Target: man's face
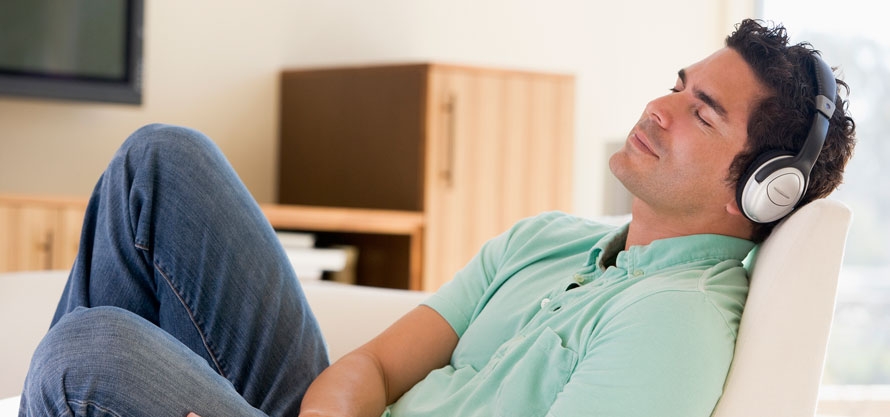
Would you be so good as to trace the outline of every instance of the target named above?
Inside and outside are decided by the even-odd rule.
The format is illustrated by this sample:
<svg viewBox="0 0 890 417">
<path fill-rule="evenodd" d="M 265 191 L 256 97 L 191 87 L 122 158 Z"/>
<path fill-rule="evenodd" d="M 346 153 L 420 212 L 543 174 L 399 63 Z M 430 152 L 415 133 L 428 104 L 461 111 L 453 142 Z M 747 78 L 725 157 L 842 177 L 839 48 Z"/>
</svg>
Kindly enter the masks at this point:
<svg viewBox="0 0 890 417">
<path fill-rule="evenodd" d="M 732 49 L 724 48 L 701 61 L 679 72 L 677 82 L 669 94 L 651 101 L 627 139 L 624 147 L 610 158 L 610 167 L 616 176 L 638 200 L 657 212 L 670 215 L 688 216 L 706 214 L 713 210 L 726 210 L 727 204 L 735 204 L 735 184 L 727 184 L 728 169 L 735 156 L 744 149 L 747 139 L 747 125 L 750 113 L 758 99 L 764 96 L 766 91 L 742 57 Z"/>
</svg>

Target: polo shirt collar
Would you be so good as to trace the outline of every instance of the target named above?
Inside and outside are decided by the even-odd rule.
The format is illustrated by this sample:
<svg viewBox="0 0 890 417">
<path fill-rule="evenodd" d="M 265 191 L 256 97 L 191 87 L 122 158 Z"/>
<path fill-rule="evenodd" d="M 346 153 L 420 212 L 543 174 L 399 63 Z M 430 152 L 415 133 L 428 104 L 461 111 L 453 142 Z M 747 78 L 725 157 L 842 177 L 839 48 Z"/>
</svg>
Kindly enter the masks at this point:
<svg viewBox="0 0 890 417">
<path fill-rule="evenodd" d="M 616 266 L 632 271 L 660 270 L 669 267 L 704 260 L 713 260 L 719 262 L 730 259 L 743 260 L 753 248 L 755 244 L 749 240 L 728 236 L 714 234 L 700 234 L 655 240 L 648 245 L 633 246 L 627 250 L 623 249 L 626 242 L 629 223 L 612 230 L 590 250 L 586 263 L 587 267 L 594 266 L 598 269 L 605 270 L 604 261 L 617 252 Z"/>
</svg>

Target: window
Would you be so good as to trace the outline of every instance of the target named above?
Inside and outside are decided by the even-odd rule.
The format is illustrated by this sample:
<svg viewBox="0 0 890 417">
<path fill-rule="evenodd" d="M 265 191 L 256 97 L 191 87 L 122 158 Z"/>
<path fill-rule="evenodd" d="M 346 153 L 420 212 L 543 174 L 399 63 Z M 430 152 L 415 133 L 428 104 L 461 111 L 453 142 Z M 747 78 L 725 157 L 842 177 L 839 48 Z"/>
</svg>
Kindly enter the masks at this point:
<svg viewBox="0 0 890 417">
<path fill-rule="evenodd" d="M 890 141 L 886 136 L 890 129 L 890 27 L 871 0 L 850 0 L 843 2 L 830 2 L 823 0 L 760 0 L 760 16 L 765 20 L 785 24 L 793 42 L 809 41 L 821 52 L 830 65 L 839 67 L 840 73 L 851 87 L 849 110 L 857 124 L 858 143 L 854 155 L 847 168 L 845 182 L 832 196 L 852 207 L 853 217 L 839 283 L 837 307 L 829 345 L 821 398 L 850 394 L 859 398 L 890 397 L 890 287 L 890 166 L 881 163 L 890 161 Z M 850 409 L 845 415 L 871 415 Z M 876 399 L 890 405 L 890 398 Z"/>
</svg>

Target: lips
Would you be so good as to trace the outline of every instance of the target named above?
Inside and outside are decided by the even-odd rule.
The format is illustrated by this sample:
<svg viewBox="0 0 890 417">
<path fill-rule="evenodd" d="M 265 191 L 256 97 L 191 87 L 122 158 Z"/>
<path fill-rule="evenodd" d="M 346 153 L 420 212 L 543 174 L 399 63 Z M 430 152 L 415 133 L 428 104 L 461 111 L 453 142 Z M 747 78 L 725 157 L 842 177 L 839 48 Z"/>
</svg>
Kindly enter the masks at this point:
<svg viewBox="0 0 890 417">
<path fill-rule="evenodd" d="M 628 140 L 637 148 L 643 152 L 651 155 L 657 158 L 660 156 L 655 152 L 648 138 L 639 130 L 634 130 L 631 134 Z"/>
</svg>

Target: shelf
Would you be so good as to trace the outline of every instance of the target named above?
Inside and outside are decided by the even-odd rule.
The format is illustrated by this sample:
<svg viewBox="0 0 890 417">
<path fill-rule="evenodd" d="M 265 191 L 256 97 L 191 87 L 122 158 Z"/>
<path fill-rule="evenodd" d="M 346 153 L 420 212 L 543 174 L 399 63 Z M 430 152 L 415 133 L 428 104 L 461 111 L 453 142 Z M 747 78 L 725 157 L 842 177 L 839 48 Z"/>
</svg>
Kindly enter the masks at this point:
<svg viewBox="0 0 890 417">
<path fill-rule="evenodd" d="M 308 206 L 294 205 L 261 204 L 261 208 L 269 221 L 275 228 L 286 228 L 330 231 L 406 235 L 411 235 L 423 229 L 424 217 L 421 212 L 407 211 Z"/>
<path fill-rule="evenodd" d="M 370 235 L 404 236 L 408 239 L 407 272 L 393 271 L 389 268 L 372 268 L 363 278 L 374 285 L 422 290 L 422 267 L 424 216 L 422 212 L 409 211 L 294 205 L 262 204 L 261 208 L 273 228 L 280 230 L 299 230 L 317 232 L 329 232 L 352 235 L 353 239 L 366 242 Z M 378 246 L 388 245 L 391 241 L 382 240 L 371 240 L 368 244 Z M 407 279 L 392 279 L 401 275 L 407 275 Z M 359 262 L 363 263 L 360 249 Z M 388 253 L 396 254 L 397 250 Z"/>
</svg>

